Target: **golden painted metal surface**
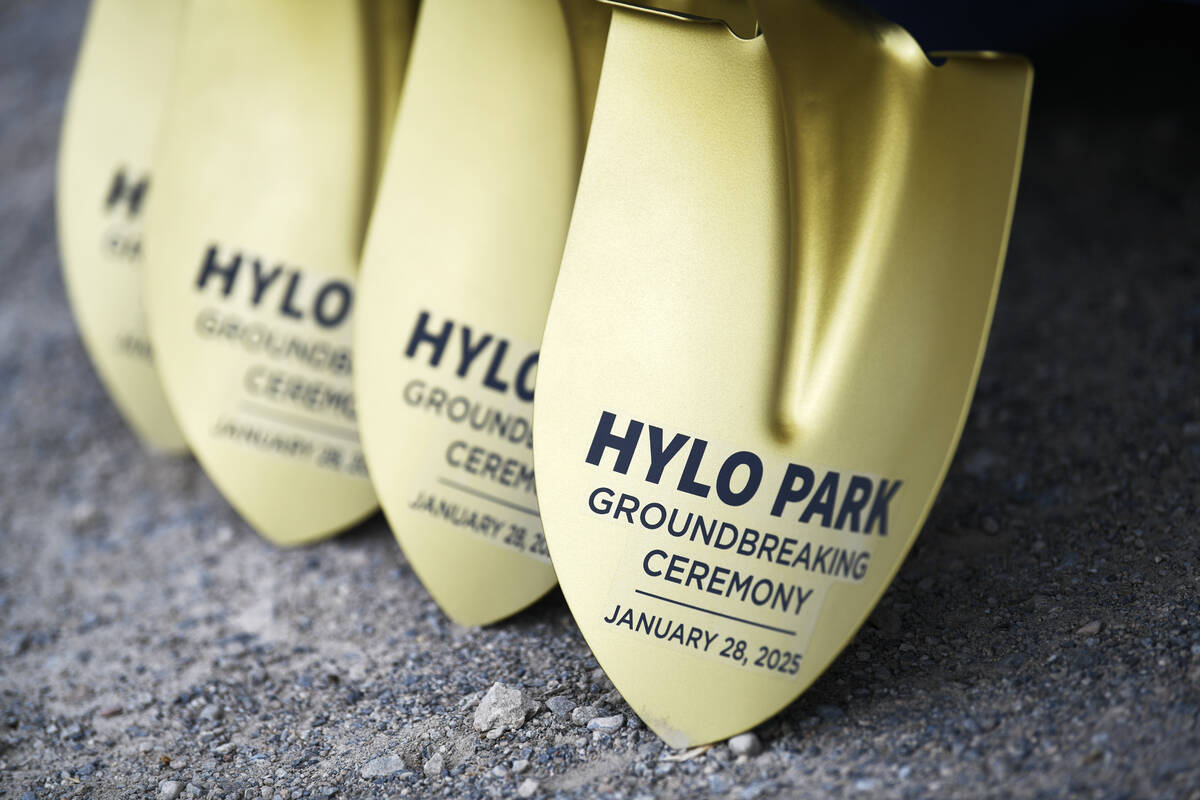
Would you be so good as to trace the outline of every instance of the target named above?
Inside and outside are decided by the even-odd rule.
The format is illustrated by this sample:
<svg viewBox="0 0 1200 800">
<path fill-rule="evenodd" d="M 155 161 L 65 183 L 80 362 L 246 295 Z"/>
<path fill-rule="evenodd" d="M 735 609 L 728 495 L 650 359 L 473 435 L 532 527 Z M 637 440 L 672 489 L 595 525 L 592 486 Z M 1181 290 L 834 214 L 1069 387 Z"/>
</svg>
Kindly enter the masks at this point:
<svg viewBox="0 0 1200 800">
<path fill-rule="evenodd" d="M 64 277 L 73 312 L 89 354 L 113 400 L 139 437 L 156 449 L 173 452 L 187 449 L 182 434 L 172 416 L 155 370 L 142 307 L 142 221 L 151 196 L 150 161 L 167 94 L 170 68 L 181 31 L 182 0 L 93 0 L 67 104 L 59 154 L 56 201 L 59 245 Z"/>
<path fill-rule="evenodd" d="M 377 179 L 378 142 L 398 79 L 375 72 L 400 62 L 409 30 L 381 30 L 379 0 L 331 3 L 320 0 L 206 0 L 189 5 L 172 94 L 155 162 L 156 201 L 147 225 L 146 297 L 150 327 L 168 397 L 199 460 L 226 497 L 261 534 L 280 544 L 303 543 L 334 533 L 371 513 L 377 506 L 361 454 L 352 384 L 351 325 L 360 248 Z"/>
<path fill-rule="evenodd" d="M 357 389 L 365 452 L 383 508 L 414 570 L 448 615 L 461 624 L 486 624 L 510 615 L 537 599 L 555 584 L 537 512 L 532 455 L 532 403 L 540 341 L 571 212 L 609 11 L 590 0 L 525 0 L 517 4 L 440 0 L 422 5 L 404 94 L 364 257 L 355 339 Z"/>
<path fill-rule="evenodd" d="M 567 600 L 598 660 L 641 718 L 673 747 L 715 741 L 751 727 L 788 704 L 823 672 L 870 612 L 908 551 L 935 497 L 955 448 L 978 374 L 1003 261 L 1023 144 L 1032 71 L 1021 58 L 954 54 L 936 68 L 901 29 L 824 2 L 754 2 L 763 35 L 743 41 L 721 26 L 615 10 L 576 207 L 545 335 L 535 417 L 539 497 L 550 549 Z"/>
</svg>

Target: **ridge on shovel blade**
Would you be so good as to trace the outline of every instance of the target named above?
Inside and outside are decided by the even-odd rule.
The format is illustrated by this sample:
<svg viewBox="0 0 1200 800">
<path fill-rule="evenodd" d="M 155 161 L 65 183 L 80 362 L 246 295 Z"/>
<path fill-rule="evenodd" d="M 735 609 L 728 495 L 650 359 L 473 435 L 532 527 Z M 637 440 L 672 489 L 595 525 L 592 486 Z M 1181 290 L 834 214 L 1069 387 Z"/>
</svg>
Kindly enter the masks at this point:
<svg viewBox="0 0 1200 800">
<path fill-rule="evenodd" d="M 329 3 L 318 0 L 208 0 L 189 5 L 169 106 L 155 159 L 156 197 L 147 226 L 146 300 L 149 322 L 168 398 L 199 461 L 226 498 L 263 536 L 279 544 L 300 544 L 333 534 L 375 511 L 376 502 L 360 451 L 352 386 L 351 321 L 360 248 L 377 177 L 378 140 L 391 122 L 386 115 L 396 93 L 411 30 L 411 14 L 382 14 L 379 0 Z"/>
<path fill-rule="evenodd" d="M 511 615 L 534 601 L 555 585 L 538 515 L 532 458 L 532 405 L 541 336 L 569 222 L 610 10 L 589 0 L 528 0 L 519 4 L 440 0 L 422 5 L 403 97 L 364 256 L 355 331 L 356 387 L 365 453 L 384 511 L 413 569 L 445 612 L 461 625 L 486 624 Z"/>
<path fill-rule="evenodd" d="M 975 385 L 996 296 L 1022 151 L 1032 71 L 1022 58 L 957 53 L 935 68 L 904 30 L 826 2 L 754 2 L 762 36 L 741 41 L 724 28 L 619 9 L 614 14 L 579 192 L 544 340 L 536 413 L 536 467 L 549 547 L 567 602 L 598 660 L 632 707 L 670 746 L 681 747 L 722 739 L 761 722 L 787 705 L 820 675 L 867 617 L 914 541 L 949 466 Z"/>
<path fill-rule="evenodd" d="M 113 401 L 139 437 L 152 448 L 171 453 L 187 450 L 183 435 L 172 416 L 153 361 L 143 312 L 141 274 L 143 260 L 142 223 L 151 195 L 150 160 L 168 93 L 170 68 L 182 30 L 183 3 L 158 0 L 93 0 L 71 85 L 60 144 L 56 196 L 58 238 L 64 280 L 77 325 L 91 359 Z"/>
</svg>

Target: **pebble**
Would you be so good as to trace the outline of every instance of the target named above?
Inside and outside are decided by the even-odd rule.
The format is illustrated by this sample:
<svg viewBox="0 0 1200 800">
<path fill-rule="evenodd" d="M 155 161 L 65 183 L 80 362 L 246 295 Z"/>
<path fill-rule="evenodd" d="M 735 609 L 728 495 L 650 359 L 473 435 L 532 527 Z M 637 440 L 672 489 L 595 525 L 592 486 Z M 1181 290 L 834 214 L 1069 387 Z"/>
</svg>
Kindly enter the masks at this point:
<svg viewBox="0 0 1200 800">
<path fill-rule="evenodd" d="M 522 798 L 528 798 L 536 794 L 539 788 L 539 783 L 532 779 L 525 779 L 519 786 L 517 790 L 518 796 Z"/>
<path fill-rule="evenodd" d="M 369 778 L 389 776 L 401 771 L 406 767 L 400 756 L 392 755 L 383 755 L 366 762 L 360 769 L 360 775 L 365 778 Z"/>
<path fill-rule="evenodd" d="M 591 721 L 601 714 L 595 707 L 588 705 L 576 707 L 571 713 L 570 718 L 575 725 L 584 726 L 588 725 Z"/>
<path fill-rule="evenodd" d="M 103 515 L 95 506 L 89 503 L 83 503 L 72 509 L 71 516 L 71 521 L 73 529 L 77 532 L 81 532 L 95 526 L 99 525 L 103 520 Z"/>
<path fill-rule="evenodd" d="M 576 708 L 577 704 L 571 699 L 562 695 L 549 698 L 546 702 L 547 707 L 558 717 L 566 717 Z"/>
<path fill-rule="evenodd" d="M 1077 630 L 1076 634 L 1080 636 L 1093 636 L 1098 634 L 1102 628 L 1102 623 L 1098 620 L 1094 620 L 1084 625 Z"/>
<path fill-rule="evenodd" d="M 475 729 L 479 731 L 510 730 L 519 729 L 537 706 L 536 702 L 527 697 L 521 689 L 497 682 L 492 685 L 481 700 L 476 710 L 473 721 Z"/>
<path fill-rule="evenodd" d="M 763 749 L 761 742 L 757 735 L 753 732 L 746 732 L 733 737 L 728 740 L 728 745 L 734 756 L 743 756 L 752 757 L 761 753 Z"/>
<path fill-rule="evenodd" d="M 515 774 L 520 774 L 526 771 L 529 766 L 529 761 L 526 759 L 520 759 L 512 762 L 511 771 Z"/>
<path fill-rule="evenodd" d="M 428 759 L 424 765 L 423 770 L 424 774 L 428 777 L 433 778 L 441 776 L 445 770 L 444 761 L 443 756 L 439 753 Z"/>
<path fill-rule="evenodd" d="M 817 705 L 816 710 L 817 714 L 824 720 L 830 721 L 842 719 L 846 716 L 844 710 L 838 706 L 834 705 Z"/>
<path fill-rule="evenodd" d="M 224 716 L 224 709 L 219 705 L 210 703 L 205 706 L 198 715 L 201 720 L 210 721 L 220 721 Z"/>
<path fill-rule="evenodd" d="M 973 477 L 980 478 L 985 477 L 992 467 L 997 464 L 1000 459 L 996 453 L 987 449 L 978 449 L 967 455 L 963 460 L 964 470 Z"/>
<path fill-rule="evenodd" d="M 165 800 L 175 800 L 179 797 L 183 790 L 183 785 L 180 781 L 170 780 L 160 782 L 158 789 L 159 797 Z"/>
<path fill-rule="evenodd" d="M 587 729 L 595 731 L 610 732 L 620 729 L 624 724 L 625 720 L 624 716 L 620 714 L 610 716 L 593 718 L 587 724 Z"/>
</svg>

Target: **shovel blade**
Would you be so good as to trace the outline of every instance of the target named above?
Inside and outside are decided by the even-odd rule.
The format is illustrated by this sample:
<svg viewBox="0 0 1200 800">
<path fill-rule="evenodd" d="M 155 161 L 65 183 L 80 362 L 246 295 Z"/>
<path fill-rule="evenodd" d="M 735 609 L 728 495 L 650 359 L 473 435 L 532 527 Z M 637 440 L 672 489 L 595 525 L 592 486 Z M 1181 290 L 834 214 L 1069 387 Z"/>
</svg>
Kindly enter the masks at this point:
<svg viewBox="0 0 1200 800">
<path fill-rule="evenodd" d="M 141 276 L 143 257 L 142 227 L 151 192 L 150 165 L 158 128 L 167 99 L 170 69 L 182 29 L 183 3 L 154 0 L 95 0 L 90 10 L 67 105 L 59 155 L 56 198 L 59 244 L 64 278 L 73 313 L 90 356 L 111 397 L 137 435 L 154 449 L 170 452 L 186 451 L 184 438 L 169 409 L 154 363 L 143 312 Z"/>
<path fill-rule="evenodd" d="M 300 544 L 330 535 L 369 515 L 377 506 L 359 446 L 352 385 L 351 322 L 360 249 L 377 174 L 375 162 L 386 99 L 371 65 L 395 64 L 403 49 L 370 37 L 394 34 L 372 30 L 375 0 L 344 3 L 218 0 L 189 5 L 171 100 L 156 156 L 157 202 L 148 222 L 146 292 L 149 321 L 168 397 L 200 462 L 231 504 L 265 537 L 279 544 Z"/>
<path fill-rule="evenodd" d="M 415 572 L 448 615 L 461 624 L 486 624 L 510 615 L 536 600 L 555 584 L 538 516 L 532 459 L 532 404 L 541 335 L 564 243 L 580 165 L 598 44 L 602 45 L 608 10 L 586 0 L 533 0 L 518 4 L 485 4 L 446 0 L 422 6 L 405 91 L 364 258 L 356 336 L 356 384 L 367 460 L 386 515 Z"/>
<path fill-rule="evenodd" d="M 786 706 L 819 676 L 867 617 L 915 539 L 951 460 L 974 387 L 995 299 L 1018 173 L 1029 87 L 1028 65 L 1014 60 L 965 58 L 933 68 L 905 35 L 884 36 L 826 6 L 801 2 L 803 25 L 776 8 L 758 10 L 764 36 L 740 41 L 723 28 L 618 10 L 614 16 L 575 212 L 545 334 L 535 417 L 540 502 L 552 556 L 567 602 L 600 663 L 645 723 L 676 748 L 717 740 L 747 729 Z M 855 44 L 848 62 L 796 63 L 788 53 L 814 49 L 835 33 Z"/>
</svg>

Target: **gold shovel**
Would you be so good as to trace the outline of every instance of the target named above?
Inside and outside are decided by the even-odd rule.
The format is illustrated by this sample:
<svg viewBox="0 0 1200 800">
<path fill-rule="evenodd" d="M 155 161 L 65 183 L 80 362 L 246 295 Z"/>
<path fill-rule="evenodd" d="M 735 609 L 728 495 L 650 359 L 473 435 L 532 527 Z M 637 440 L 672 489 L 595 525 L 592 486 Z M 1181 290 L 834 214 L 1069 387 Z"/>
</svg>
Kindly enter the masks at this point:
<svg viewBox="0 0 1200 800">
<path fill-rule="evenodd" d="M 539 499 L 552 558 L 569 605 L 598 660 L 639 716 L 673 747 L 715 741 L 749 728 L 783 708 L 815 680 L 853 636 L 891 580 L 922 526 L 953 455 L 979 371 L 998 287 L 1022 153 L 1032 70 L 1023 59 L 988 54 L 949 54 L 935 67 L 903 29 L 826 0 L 758 0 L 722 18 L 739 21 L 749 9 L 761 30 L 699 18 L 702 3 L 648 13 L 635 2 L 615 10 L 578 197 L 544 340 L 535 419 Z"/>
<path fill-rule="evenodd" d="M 183 3 L 176 0 L 93 0 L 65 112 L 58 166 L 56 199 L 59 242 L 64 279 L 75 318 L 87 350 L 113 400 L 136 433 L 151 447 L 170 452 L 186 450 L 183 436 L 171 414 L 156 372 L 144 318 L 142 301 L 143 221 L 151 196 L 150 162 L 167 95 L 171 68 L 182 30 Z"/>
<path fill-rule="evenodd" d="M 189 4 L 171 96 L 155 161 L 156 197 L 147 225 L 146 303 L 151 332 L 168 398 L 198 459 L 229 501 L 262 535 L 280 544 L 297 544 L 330 535 L 371 513 L 377 505 L 361 453 L 352 385 L 351 324 L 360 248 L 377 179 L 379 142 L 388 128 L 411 28 L 411 15 L 379 8 L 390 0 L 327 2 L 323 0 L 206 0 Z"/>
<path fill-rule="evenodd" d="M 507 616 L 532 603 L 555 584 L 538 516 L 532 456 L 532 404 L 540 341 L 571 212 L 610 9 L 591 0 L 524 0 L 512 4 L 438 0 L 422 5 L 404 93 L 364 256 L 355 339 L 356 379 L 364 449 L 384 511 L 415 572 L 448 615 L 461 624 L 486 624 Z"/>
</svg>

